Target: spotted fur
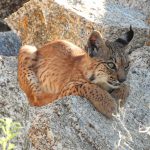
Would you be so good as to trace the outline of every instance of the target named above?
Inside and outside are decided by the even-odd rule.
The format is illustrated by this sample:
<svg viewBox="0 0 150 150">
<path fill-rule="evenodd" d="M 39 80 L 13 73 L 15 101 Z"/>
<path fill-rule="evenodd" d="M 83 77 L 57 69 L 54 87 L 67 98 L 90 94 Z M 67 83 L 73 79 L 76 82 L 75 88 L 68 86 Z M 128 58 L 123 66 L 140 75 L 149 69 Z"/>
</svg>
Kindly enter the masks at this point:
<svg viewBox="0 0 150 150">
<path fill-rule="evenodd" d="M 101 59 L 93 58 L 89 57 L 85 51 L 71 43 L 66 41 L 55 41 L 47 44 L 38 50 L 34 47 L 26 45 L 21 48 L 19 53 L 18 62 L 18 78 L 20 86 L 27 96 L 31 105 L 38 106 L 45 105 L 54 101 L 59 98 L 70 95 L 77 95 L 82 96 L 88 99 L 96 108 L 100 112 L 110 118 L 114 112 L 115 114 L 117 105 L 114 99 L 108 92 L 109 90 L 116 89 L 119 87 L 117 78 L 116 74 L 113 70 L 109 68 L 107 63 Z"/>
<path fill-rule="evenodd" d="M 106 116 L 111 118 L 113 113 L 116 113 L 117 105 L 115 99 L 121 91 L 120 85 L 118 73 L 115 70 L 120 68 L 112 61 L 118 62 L 121 61 L 116 59 L 112 60 L 108 56 L 112 56 L 115 54 L 108 55 L 105 57 L 106 51 L 108 54 L 107 47 L 103 52 L 103 57 L 99 57 L 91 58 L 86 51 L 67 41 L 58 40 L 56 41 L 50 42 L 45 45 L 37 50 L 35 47 L 27 45 L 20 48 L 18 59 L 18 78 L 20 86 L 27 96 L 30 104 L 36 106 L 41 106 L 45 105 L 65 96 L 74 95 L 82 96 L 89 100 L 93 104 L 97 110 Z M 106 44 L 104 42 L 103 46 Z M 112 92 L 111 94 L 108 92 Z"/>
</svg>

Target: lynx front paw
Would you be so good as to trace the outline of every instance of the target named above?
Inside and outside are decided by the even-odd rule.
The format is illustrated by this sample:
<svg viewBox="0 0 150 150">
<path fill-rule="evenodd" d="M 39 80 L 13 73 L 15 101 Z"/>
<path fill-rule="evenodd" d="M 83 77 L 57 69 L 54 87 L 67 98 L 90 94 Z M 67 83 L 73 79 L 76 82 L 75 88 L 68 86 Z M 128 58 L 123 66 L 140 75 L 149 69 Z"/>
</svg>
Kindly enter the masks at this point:
<svg viewBox="0 0 150 150">
<path fill-rule="evenodd" d="M 112 97 L 113 97 L 117 100 L 116 101 L 120 107 L 123 107 L 129 94 L 129 85 L 123 84 L 120 88 L 115 90 L 111 93 Z"/>
<path fill-rule="evenodd" d="M 110 101 L 107 100 L 103 102 L 102 103 L 103 110 L 102 114 L 103 112 L 105 116 L 109 118 L 112 118 L 114 114 L 115 116 L 117 112 L 117 105 L 115 101 L 113 100 L 108 100 Z"/>
<path fill-rule="evenodd" d="M 109 118 L 112 118 L 114 114 L 115 115 L 117 112 L 117 105 L 115 101 L 116 100 L 111 99 L 111 100 L 106 99 L 104 100 L 100 99 L 97 101 L 92 101 L 93 104 L 98 111 L 104 115 Z"/>
</svg>

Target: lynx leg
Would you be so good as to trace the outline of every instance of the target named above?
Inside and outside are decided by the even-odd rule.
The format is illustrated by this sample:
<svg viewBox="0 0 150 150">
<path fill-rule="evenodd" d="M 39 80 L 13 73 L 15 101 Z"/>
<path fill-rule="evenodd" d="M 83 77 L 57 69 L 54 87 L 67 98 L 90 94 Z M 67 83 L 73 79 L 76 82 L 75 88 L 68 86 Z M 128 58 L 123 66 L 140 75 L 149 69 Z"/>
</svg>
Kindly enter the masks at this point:
<svg viewBox="0 0 150 150">
<path fill-rule="evenodd" d="M 33 95 L 31 100 L 31 96 L 29 101 L 32 106 L 38 106 L 38 107 L 46 105 L 53 102 L 53 101 L 57 99 L 56 95 L 51 94 L 47 93 L 40 93 L 42 94 L 38 93 L 35 95 L 34 93 L 34 97 Z"/>
<path fill-rule="evenodd" d="M 115 101 L 108 92 L 107 92 L 96 85 L 95 84 L 91 84 L 87 82 L 73 82 L 69 84 L 60 92 L 59 98 L 70 95 L 75 95 L 82 96 L 86 98 L 94 105 L 96 109 L 107 117 L 109 118 L 113 118 L 112 117 L 113 112 L 115 115 L 117 108 L 117 106 Z"/>
<path fill-rule="evenodd" d="M 129 94 L 129 86 L 125 84 L 122 84 L 120 88 L 119 89 L 115 89 L 111 94 L 117 101 L 119 103 L 120 107 L 124 107 L 122 106 L 124 105 Z"/>
<path fill-rule="evenodd" d="M 57 95 L 55 94 L 47 93 L 43 91 L 38 80 L 34 71 L 30 68 L 23 68 L 19 73 L 19 77 L 18 75 L 20 86 L 22 89 L 26 94 L 28 98 L 30 105 L 35 106 L 42 106 L 52 102 L 56 99 L 57 99 Z"/>
</svg>

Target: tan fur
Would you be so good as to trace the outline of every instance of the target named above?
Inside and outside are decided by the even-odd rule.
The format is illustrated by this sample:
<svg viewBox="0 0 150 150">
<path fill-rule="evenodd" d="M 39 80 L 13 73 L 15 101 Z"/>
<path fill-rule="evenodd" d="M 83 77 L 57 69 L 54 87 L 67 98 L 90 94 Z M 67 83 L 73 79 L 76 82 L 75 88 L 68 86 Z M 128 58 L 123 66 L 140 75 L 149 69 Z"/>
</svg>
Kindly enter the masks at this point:
<svg viewBox="0 0 150 150">
<path fill-rule="evenodd" d="M 131 26 L 130 25 L 130 29 L 115 40 L 110 42 L 108 40 L 104 42 L 104 41 L 99 31 L 94 30 L 90 35 L 86 45 L 85 48 L 85 49 L 90 56 L 93 57 L 97 57 L 103 59 L 108 64 L 110 61 L 115 67 L 111 69 L 114 70 L 116 74 L 118 80 L 120 84 L 122 84 L 119 88 L 115 89 L 112 91 L 110 91 L 111 95 L 118 101 L 116 102 L 120 101 L 120 106 L 123 106 L 124 102 L 125 104 L 126 99 L 129 94 L 129 86 L 123 83 L 126 79 L 130 65 L 129 64 L 128 53 L 126 50 L 127 45 L 128 45 L 134 36 L 134 32 Z M 103 76 L 102 78 L 106 80 L 107 76 Z M 106 83 L 105 85 L 102 86 L 106 86 Z"/>
<path fill-rule="evenodd" d="M 99 111 L 108 117 L 112 117 L 112 113 L 116 113 L 116 108 L 117 106 L 114 99 L 107 91 L 113 90 L 118 88 L 118 81 L 116 73 L 109 68 L 106 62 L 101 59 L 92 58 L 88 56 L 88 55 L 85 51 L 71 43 L 70 42 L 58 40 L 45 45 L 41 48 L 37 50 L 31 46 L 23 46 L 20 50 L 18 60 L 18 78 L 20 86 L 27 96 L 31 105 L 37 106 L 41 106 L 50 103 L 59 98 L 70 95 L 77 95 L 82 96 L 88 99 L 96 108 Z"/>
</svg>

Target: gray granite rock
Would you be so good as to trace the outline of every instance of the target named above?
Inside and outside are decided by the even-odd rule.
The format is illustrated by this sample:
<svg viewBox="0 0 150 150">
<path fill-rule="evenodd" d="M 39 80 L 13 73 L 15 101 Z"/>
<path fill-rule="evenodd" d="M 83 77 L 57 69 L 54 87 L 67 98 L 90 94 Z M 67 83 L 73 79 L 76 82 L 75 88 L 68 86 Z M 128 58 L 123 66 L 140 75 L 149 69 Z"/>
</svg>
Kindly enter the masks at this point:
<svg viewBox="0 0 150 150">
<path fill-rule="evenodd" d="M 19 150 L 24 149 L 29 150 L 28 145 L 29 145 L 27 141 L 28 141 L 27 133 L 28 133 L 26 126 L 29 125 L 28 119 L 29 120 L 28 114 L 29 116 L 29 106 L 27 102 L 26 98 L 24 94 L 20 89 L 18 85 L 17 76 L 17 57 L 15 56 L 1 56 L 0 54 L 0 118 L 2 118 L 6 117 L 11 118 L 15 121 L 20 122 L 23 128 L 22 128 L 20 136 L 14 139 L 13 143 L 14 142 L 16 146 L 15 150 Z M 2 137 L 1 132 L 0 133 L 0 137 Z M 1 146 L 0 144 L 0 148 L 1 150 Z"/>
<path fill-rule="evenodd" d="M 7 31 L 5 32 L 0 32 L 0 55 L 9 56 L 16 56 L 18 53 L 18 51 L 21 45 L 21 41 L 19 37 L 18 38 L 17 34 L 12 31 Z"/>
<path fill-rule="evenodd" d="M 150 47 L 143 47 L 134 51 L 130 56 L 131 62 L 131 68 L 128 75 L 128 82 L 130 83 L 131 89 L 127 102 L 123 110 L 120 110 L 119 114 L 111 120 L 107 119 L 100 113 L 95 110 L 95 109 L 86 99 L 72 96 L 64 98 L 46 106 L 38 108 L 36 107 L 30 107 L 24 94 L 18 86 L 17 77 L 17 59 L 13 56 L 1 56 L 0 63 L 0 118 L 5 117 L 11 117 L 13 120 L 21 122 L 23 128 L 19 137 L 14 140 L 16 146 L 16 150 L 24 149 L 31 150 L 80 150 L 116 150 L 114 149 L 121 150 L 148 150 L 150 146 L 150 107 L 150 59 Z"/>
<path fill-rule="evenodd" d="M 138 11 L 142 12 L 145 16 L 150 17 L 150 1 L 148 0 L 105 0 L 112 3 L 122 4 L 121 5 L 132 8 L 133 9 L 140 10 Z"/>
<path fill-rule="evenodd" d="M 127 8 L 134 11 L 139 12 L 144 15 L 143 16 L 142 18 L 140 14 L 139 16 L 139 13 L 135 13 L 136 16 L 135 18 L 132 18 L 133 21 L 135 21 L 135 19 L 136 17 L 138 18 L 141 20 L 143 20 L 147 25 L 147 27 L 148 25 L 150 30 L 150 1 L 150 0 L 106 0 L 106 3 L 114 4 L 116 5 L 120 5 L 125 8 Z M 150 46 L 150 31 L 149 32 L 148 39 L 145 44 L 145 45 Z"/>
</svg>

